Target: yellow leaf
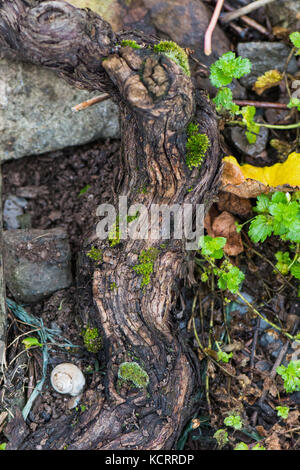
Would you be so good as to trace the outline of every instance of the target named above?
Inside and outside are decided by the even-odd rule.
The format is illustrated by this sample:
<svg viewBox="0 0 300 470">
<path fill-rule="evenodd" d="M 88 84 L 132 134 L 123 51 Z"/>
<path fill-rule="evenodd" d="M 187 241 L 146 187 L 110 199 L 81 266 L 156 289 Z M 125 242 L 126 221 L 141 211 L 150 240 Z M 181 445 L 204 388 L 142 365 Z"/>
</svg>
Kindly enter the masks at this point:
<svg viewBox="0 0 300 470">
<path fill-rule="evenodd" d="M 243 165 L 239 164 L 235 157 L 229 156 L 223 158 L 224 168 L 222 178 L 222 189 L 226 191 L 231 192 L 239 196 L 248 198 L 255 197 L 259 194 L 273 190 L 299 190 L 300 186 L 300 153 L 293 152 L 288 157 L 286 161 L 282 163 L 277 163 L 271 166 L 263 167 L 258 167 L 247 164 Z"/>
<path fill-rule="evenodd" d="M 261 94 L 266 90 L 273 87 L 278 85 L 281 81 L 283 77 L 283 75 L 277 70 L 270 70 L 266 72 L 262 76 L 258 77 L 253 87 L 253 89 L 257 94 Z"/>
</svg>

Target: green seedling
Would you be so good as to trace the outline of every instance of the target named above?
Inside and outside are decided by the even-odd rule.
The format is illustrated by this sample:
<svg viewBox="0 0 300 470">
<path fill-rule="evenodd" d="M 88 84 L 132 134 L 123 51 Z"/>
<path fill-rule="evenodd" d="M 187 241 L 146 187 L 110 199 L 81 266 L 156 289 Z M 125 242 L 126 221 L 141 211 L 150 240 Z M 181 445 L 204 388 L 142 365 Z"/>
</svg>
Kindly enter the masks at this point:
<svg viewBox="0 0 300 470">
<path fill-rule="evenodd" d="M 97 247 L 92 246 L 91 248 L 86 254 L 88 257 L 98 263 L 99 262 L 101 262 L 103 258 L 102 250 L 95 248 Z"/>
<path fill-rule="evenodd" d="M 277 412 L 277 416 L 283 418 L 283 419 L 287 419 L 289 414 L 289 407 L 285 406 L 277 406 L 276 408 Z"/>
<path fill-rule="evenodd" d="M 33 337 L 26 337 L 22 342 L 23 345 L 24 343 L 25 349 L 30 349 L 32 347 L 42 347 L 42 345 L 38 340 L 37 338 Z"/>
<path fill-rule="evenodd" d="M 281 376 L 284 381 L 284 387 L 287 393 L 291 393 L 296 392 L 300 390 L 300 360 L 295 360 L 297 361 L 290 361 L 286 368 L 284 365 L 279 366 L 276 370 L 277 373 Z"/>
<path fill-rule="evenodd" d="M 236 414 L 231 414 L 224 419 L 224 424 L 227 426 L 232 427 L 236 430 L 241 430 L 243 426 L 243 422 L 240 416 Z"/>
</svg>

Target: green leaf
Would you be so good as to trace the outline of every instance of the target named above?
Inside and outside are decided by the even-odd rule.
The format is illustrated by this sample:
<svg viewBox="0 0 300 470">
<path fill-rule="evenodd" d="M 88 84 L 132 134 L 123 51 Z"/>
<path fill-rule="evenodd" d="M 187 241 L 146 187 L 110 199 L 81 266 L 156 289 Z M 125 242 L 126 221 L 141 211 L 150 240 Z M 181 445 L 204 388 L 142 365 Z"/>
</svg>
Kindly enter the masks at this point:
<svg viewBox="0 0 300 470">
<path fill-rule="evenodd" d="M 225 245 L 227 240 L 223 237 L 217 237 L 213 238 L 207 235 L 208 236 L 201 237 L 199 241 L 199 246 L 201 250 L 202 255 L 207 256 L 214 259 L 219 259 L 223 258 L 224 255 L 223 248 Z"/>
<path fill-rule="evenodd" d="M 282 419 L 287 419 L 288 417 L 289 412 L 290 408 L 285 406 L 277 406 L 276 408 L 277 412 L 277 416 L 284 418 Z"/>
<path fill-rule="evenodd" d="M 289 267 L 292 262 L 289 252 L 285 252 L 277 251 L 279 252 L 275 253 L 275 256 L 277 260 L 276 267 L 283 275 L 287 275 L 289 272 Z"/>
<path fill-rule="evenodd" d="M 266 450 L 266 448 L 258 443 L 251 449 L 254 450 Z"/>
<path fill-rule="evenodd" d="M 243 425 L 243 423 L 241 417 L 238 415 L 230 415 L 224 419 L 224 424 L 228 426 L 232 427 L 237 430 L 238 430 L 242 429 Z"/>
<path fill-rule="evenodd" d="M 256 123 L 254 121 L 254 117 L 256 113 L 256 109 L 255 106 L 244 106 L 246 107 L 242 107 L 240 113 L 241 113 L 243 118 L 242 120 L 246 126 L 247 127 L 246 136 L 248 140 L 249 143 L 255 143 L 256 141 L 256 134 L 259 134 L 260 126 Z"/>
<path fill-rule="evenodd" d="M 279 366 L 276 370 L 276 372 L 283 378 L 284 382 L 284 387 L 287 393 L 291 393 L 295 391 L 299 391 L 300 389 L 300 360 L 296 360 L 298 361 L 290 361 L 287 367 L 283 366 L 285 365 Z"/>
<path fill-rule="evenodd" d="M 267 237 L 271 235 L 273 230 L 273 221 L 269 218 L 263 215 L 258 215 L 251 221 L 248 233 L 251 239 L 254 243 L 263 242 L 265 241 Z"/>
<path fill-rule="evenodd" d="M 221 88 L 218 92 L 216 96 L 213 100 L 216 106 L 216 110 L 219 114 L 220 113 L 224 110 L 225 110 L 229 111 L 232 115 L 237 114 L 240 108 L 233 101 L 233 97 L 232 92 L 230 88 Z"/>
<path fill-rule="evenodd" d="M 33 337 L 26 337 L 21 343 L 25 345 L 25 349 L 28 349 L 32 347 L 37 346 L 42 347 L 42 345 L 38 340 L 37 338 Z"/>
<path fill-rule="evenodd" d="M 299 112 L 300 110 L 300 100 L 298 98 L 294 97 L 292 97 L 287 105 L 287 107 L 291 109 L 292 108 L 296 107 L 298 110 Z"/>
<path fill-rule="evenodd" d="M 247 444 L 243 442 L 238 443 L 235 447 L 234 450 L 249 450 L 249 448 Z"/>
<path fill-rule="evenodd" d="M 230 358 L 234 355 L 233 354 L 232 352 L 228 354 L 227 353 L 222 351 L 218 351 L 217 355 L 218 361 L 225 362 L 223 363 L 228 363 Z"/>
<path fill-rule="evenodd" d="M 267 195 L 263 194 L 257 196 L 257 203 L 255 208 L 254 209 L 255 212 L 264 213 L 268 212 L 269 209 L 270 199 Z"/>
<path fill-rule="evenodd" d="M 300 279 L 300 263 L 299 262 L 295 263 L 295 264 L 291 266 L 290 271 L 293 276 L 297 279 Z"/>
<path fill-rule="evenodd" d="M 213 437 L 217 440 L 218 446 L 221 450 L 228 442 L 228 432 L 224 429 L 219 429 L 214 433 Z"/>
<path fill-rule="evenodd" d="M 296 48 L 298 48 L 297 54 L 299 54 L 300 44 L 300 32 L 294 32 L 290 34 L 289 37 L 291 41 Z"/>
<path fill-rule="evenodd" d="M 210 78 L 211 82 L 214 86 L 218 88 L 228 85 L 232 82 L 233 78 L 240 78 L 251 71 L 251 63 L 248 59 L 240 57 L 236 58 L 235 53 L 229 51 L 221 56 L 215 63 L 211 65 L 210 70 Z"/>
<path fill-rule="evenodd" d="M 238 267 L 234 266 L 230 263 L 224 262 L 221 267 L 218 274 L 219 276 L 218 283 L 218 287 L 223 290 L 227 289 L 232 293 L 237 293 L 243 280 L 245 279 L 245 275 Z"/>
</svg>

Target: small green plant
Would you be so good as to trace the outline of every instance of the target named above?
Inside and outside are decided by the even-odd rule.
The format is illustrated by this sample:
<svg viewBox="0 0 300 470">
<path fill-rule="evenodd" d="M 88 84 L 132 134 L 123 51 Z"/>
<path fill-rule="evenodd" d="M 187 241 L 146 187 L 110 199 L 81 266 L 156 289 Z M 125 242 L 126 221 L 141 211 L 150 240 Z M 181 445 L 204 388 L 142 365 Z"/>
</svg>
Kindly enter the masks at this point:
<svg viewBox="0 0 300 470">
<path fill-rule="evenodd" d="M 278 417 L 282 417 L 283 419 L 287 419 L 289 414 L 289 407 L 285 406 L 277 406 L 276 408 Z"/>
<path fill-rule="evenodd" d="M 296 192 L 292 194 L 281 192 L 276 192 L 271 195 L 267 194 L 262 194 L 257 197 L 257 203 L 253 210 L 258 214 L 251 220 L 248 232 L 251 239 L 254 243 L 263 242 L 272 235 L 279 236 L 283 242 L 292 242 L 290 248 L 294 253 L 292 259 L 289 252 L 278 251 L 275 255 L 277 262 L 275 266 L 283 275 L 290 274 L 297 279 L 300 279 L 300 193 Z"/>
<path fill-rule="evenodd" d="M 94 246 L 91 247 L 91 248 L 86 254 L 88 257 L 96 262 L 101 262 L 103 258 L 102 250 L 98 249 Z"/>
<path fill-rule="evenodd" d="M 249 450 L 249 446 L 245 443 L 243 442 L 241 442 L 237 444 L 234 448 L 234 450 Z"/>
<path fill-rule="evenodd" d="M 83 188 L 81 189 L 78 195 L 78 197 L 82 196 L 84 194 L 90 189 L 91 185 L 89 184 L 87 185 Z"/>
<path fill-rule="evenodd" d="M 141 49 L 141 46 L 133 40 L 124 40 L 121 42 L 121 46 L 124 47 L 128 46 L 134 49 Z"/>
<path fill-rule="evenodd" d="M 243 426 L 243 422 L 239 414 L 231 414 L 224 419 L 224 424 L 227 426 L 232 427 L 236 430 L 241 430 Z"/>
<path fill-rule="evenodd" d="M 279 366 L 276 370 L 277 373 L 281 376 L 284 381 L 284 387 L 287 393 L 292 393 L 300 390 L 300 360 L 295 360 L 297 361 L 290 361 L 286 367 L 283 365 Z"/>
<path fill-rule="evenodd" d="M 266 448 L 260 444 L 258 442 L 256 445 L 255 443 L 255 447 L 254 445 L 251 450 L 266 450 Z"/>
<path fill-rule="evenodd" d="M 154 248 L 151 248 L 147 250 L 142 250 L 142 251 L 138 258 L 140 263 L 134 266 L 133 265 L 133 269 L 137 274 L 142 276 L 141 287 L 142 288 L 150 283 L 150 278 L 153 271 L 154 262 L 158 255 L 158 249 Z"/>
<path fill-rule="evenodd" d="M 35 346 L 42 347 L 42 345 L 38 340 L 37 338 L 33 337 L 26 337 L 22 342 L 23 345 L 24 343 L 25 349 L 30 349 L 32 347 L 37 347 Z"/>
<path fill-rule="evenodd" d="M 117 288 L 117 285 L 115 281 L 111 283 L 110 286 L 110 290 L 113 291 Z"/>
<path fill-rule="evenodd" d="M 134 362 L 125 362 L 120 364 L 118 372 L 118 377 L 123 380 L 132 382 L 135 386 L 139 388 L 146 388 L 149 382 L 149 377 L 147 373 L 142 368 L 138 363 Z"/>
<path fill-rule="evenodd" d="M 228 432 L 224 429 L 220 429 L 216 431 L 213 436 L 217 441 L 218 444 L 218 448 L 221 449 L 228 443 Z"/>
<path fill-rule="evenodd" d="M 153 50 L 157 53 L 161 53 L 165 55 L 170 59 L 174 61 L 184 72 L 188 76 L 190 76 L 190 71 L 188 57 L 185 51 L 173 41 L 162 41 L 155 45 L 154 44 Z"/>
<path fill-rule="evenodd" d="M 97 353 L 101 347 L 102 346 L 102 342 L 101 337 L 97 328 L 92 328 L 88 327 L 83 330 L 82 334 L 85 346 L 88 351 L 93 353 Z"/>
<path fill-rule="evenodd" d="M 191 169 L 194 167 L 200 167 L 202 163 L 208 148 L 209 148 L 210 144 L 208 137 L 204 134 L 199 133 L 199 125 L 194 123 L 190 123 L 187 128 L 187 137 L 188 135 L 186 146 L 187 153 L 186 158 L 186 162 L 189 169 Z"/>
<path fill-rule="evenodd" d="M 0 446 L 0 452 L 2 450 L 6 450 L 7 443 L 1 443 Z"/>
<path fill-rule="evenodd" d="M 289 37 L 294 46 L 297 50 L 296 51 L 296 55 L 300 55 L 300 32 L 294 32 L 290 34 Z"/>
<path fill-rule="evenodd" d="M 229 51 L 221 56 L 210 68 L 210 81 L 215 87 L 219 89 L 217 94 L 213 101 L 215 103 L 217 112 L 221 114 L 230 112 L 231 116 L 238 115 L 242 115 L 242 124 L 247 127 L 246 136 L 249 143 L 256 143 L 256 136 L 259 132 L 260 126 L 254 122 L 254 117 L 256 113 L 256 108 L 253 106 L 245 106 L 241 108 L 233 102 L 233 97 L 231 89 L 227 87 L 231 83 L 233 79 L 238 79 L 251 72 L 251 63 L 249 59 L 240 57 L 236 57 L 235 53 Z"/>
<path fill-rule="evenodd" d="M 233 293 L 237 293 L 241 284 L 245 277 L 242 271 L 238 268 L 230 263 L 226 258 L 218 268 L 217 264 L 214 262 L 225 257 L 223 249 L 226 243 L 226 238 L 222 237 L 217 237 L 213 238 L 207 235 L 199 239 L 199 245 L 201 250 L 201 254 L 210 267 L 203 274 L 200 280 L 208 279 L 209 275 L 212 271 L 218 278 L 218 287 L 222 290 L 228 290 Z"/>
</svg>

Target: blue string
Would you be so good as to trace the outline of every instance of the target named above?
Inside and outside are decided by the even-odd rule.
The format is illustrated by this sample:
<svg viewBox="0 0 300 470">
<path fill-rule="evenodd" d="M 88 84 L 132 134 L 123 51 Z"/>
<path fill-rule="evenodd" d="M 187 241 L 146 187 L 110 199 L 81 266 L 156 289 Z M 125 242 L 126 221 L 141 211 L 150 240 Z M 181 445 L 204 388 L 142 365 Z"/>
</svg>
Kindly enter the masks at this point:
<svg viewBox="0 0 300 470">
<path fill-rule="evenodd" d="M 6 302 L 9 308 L 16 317 L 25 323 L 38 328 L 37 332 L 40 338 L 42 345 L 43 361 L 42 376 L 41 380 L 37 383 L 26 404 L 22 411 L 23 419 L 26 420 L 33 404 L 33 403 L 42 390 L 47 374 L 47 370 L 49 358 L 47 342 L 51 342 L 53 344 L 62 348 L 79 347 L 79 346 L 73 344 L 68 340 L 63 337 L 58 329 L 52 329 L 45 327 L 42 319 L 35 317 L 27 312 L 24 308 L 13 301 L 7 298 Z M 55 337 L 60 338 L 64 343 L 58 343 L 55 341 Z"/>
</svg>

